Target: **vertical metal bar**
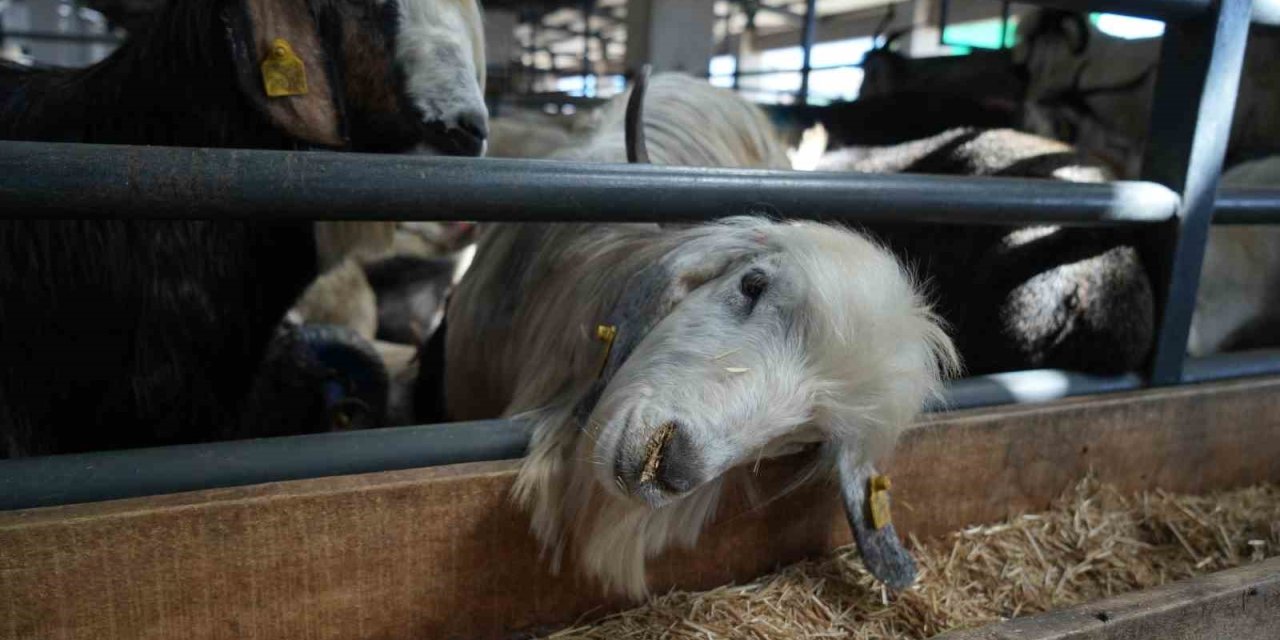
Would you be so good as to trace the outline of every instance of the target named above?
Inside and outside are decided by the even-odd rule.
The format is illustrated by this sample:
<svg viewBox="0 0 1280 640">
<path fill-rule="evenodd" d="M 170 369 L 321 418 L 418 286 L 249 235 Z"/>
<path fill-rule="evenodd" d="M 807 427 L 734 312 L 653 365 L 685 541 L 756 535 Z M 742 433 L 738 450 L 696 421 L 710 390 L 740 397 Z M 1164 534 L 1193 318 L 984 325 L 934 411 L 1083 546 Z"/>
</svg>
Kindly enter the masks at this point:
<svg viewBox="0 0 1280 640">
<path fill-rule="evenodd" d="M 1003 49 L 1007 48 L 1007 37 L 1010 15 L 1011 3 L 1007 1 L 1002 2 L 1001 12 L 1000 33 L 998 48 Z"/>
<path fill-rule="evenodd" d="M 583 26 L 582 37 L 582 44 L 583 48 L 582 57 L 582 66 L 583 96 L 589 98 L 588 92 L 589 80 L 592 72 L 589 54 L 590 38 L 590 18 L 593 11 L 594 0 L 583 0 L 581 5 L 582 21 Z"/>
<path fill-rule="evenodd" d="M 1163 301 L 1150 372 L 1151 385 L 1168 385 L 1180 383 L 1186 346 L 1204 252 L 1239 85 L 1250 16 L 1251 0 L 1215 0 L 1205 15 L 1167 24 L 1162 46 L 1147 146 L 1143 160 L 1143 178 L 1166 185 L 1182 197 L 1179 218 L 1155 232 L 1146 247 L 1158 300 Z"/>
<path fill-rule="evenodd" d="M 940 0 L 939 10 L 938 43 L 939 46 L 946 46 L 945 35 L 945 31 L 948 23 L 950 3 L 950 0 Z"/>
<path fill-rule="evenodd" d="M 807 104 L 808 100 L 810 73 L 812 69 L 811 64 L 811 55 L 816 35 L 816 23 L 817 19 L 816 0 L 807 0 L 801 43 L 803 58 L 801 72 L 801 82 L 797 101 L 802 105 Z"/>
<path fill-rule="evenodd" d="M 754 46 L 755 22 L 756 13 L 754 7 L 749 6 L 744 3 L 742 7 L 746 18 L 743 33 L 740 35 L 738 45 L 735 49 L 735 64 L 733 76 L 733 83 L 732 87 L 735 92 L 739 91 L 742 72 L 742 64 L 741 51 L 743 40 L 749 32 L 752 36 L 751 41 Z"/>
</svg>

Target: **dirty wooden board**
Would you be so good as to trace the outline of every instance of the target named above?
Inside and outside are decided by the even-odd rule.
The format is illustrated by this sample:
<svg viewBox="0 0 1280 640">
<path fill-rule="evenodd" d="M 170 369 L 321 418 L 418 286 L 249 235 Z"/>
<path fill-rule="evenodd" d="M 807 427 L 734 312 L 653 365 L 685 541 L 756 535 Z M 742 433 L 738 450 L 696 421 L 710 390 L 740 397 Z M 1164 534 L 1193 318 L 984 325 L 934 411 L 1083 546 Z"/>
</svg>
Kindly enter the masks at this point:
<svg viewBox="0 0 1280 640">
<path fill-rule="evenodd" d="M 1075 607 L 1014 620 L 979 629 L 943 634 L 934 640 L 1201 640 L 1209 639 L 1240 640 L 1273 640 L 1280 636 L 1280 557 L 1151 589 L 1122 595 Z"/>
<path fill-rule="evenodd" d="M 602 598 L 590 582 L 550 574 L 527 530 L 527 518 L 512 509 L 507 498 L 515 463 L 505 461 L 309 480 L 107 502 L 0 513 L 0 638 L 391 638 L 504 637 L 522 629 L 562 624 L 622 606 L 622 602 Z M 926 537 L 1022 511 L 1045 509 L 1054 497 L 1088 471 L 1126 491 L 1160 486 L 1178 492 L 1198 492 L 1280 480 L 1280 377 L 1064 401 L 1036 407 L 999 408 L 933 416 L 905 437 L 891 465 L 898 530 Z M 654 562 L 654 586 L 701 588 L 749 578 L 849 541 L 833 488 L 817 484 L 752 510 L 736 490 L 695 552 L 672 552 Z M 763 464 L 756 484 L 777 487 L 804 462 L 794 459 Z"/>
</svg>

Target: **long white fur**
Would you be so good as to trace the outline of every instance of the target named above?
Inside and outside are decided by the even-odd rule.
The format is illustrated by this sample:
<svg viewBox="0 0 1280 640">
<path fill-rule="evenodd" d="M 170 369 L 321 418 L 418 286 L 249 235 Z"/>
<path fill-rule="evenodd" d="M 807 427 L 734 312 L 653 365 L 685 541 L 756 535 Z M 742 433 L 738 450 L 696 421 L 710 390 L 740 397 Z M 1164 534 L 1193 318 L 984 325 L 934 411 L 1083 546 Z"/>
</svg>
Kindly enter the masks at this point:
<svg viewBox="0 0 1280 640">
<path fill-rule="evenodd" d="M 1188 342 L 1188 352 L 1196 357 L 1221 351 L 1234 332 L 1263 315 L 1280 316 L 1280 227 L 1273 225 L 1246 225 L 1242 226 L 1215 226 L 1211 228 L 1201 273 L 1201 279 Z M 1221 182 L 1223 186 L 1280 188 L 1280 155 L 1238 165 L 1223 175 Z"/>
<path fill-rule="evenodd" d="M 396 60 L 406 77 L 406 92 L 427 120 L 442 121 L 447 127 L 456 128 L 462 120 L 487 126 L 487 109 L 484 102 L 485 68 L 484 37 L 479 6 L 476 0 L 390 0 L 397 3 L 399 11 L 399 28 L 396 40 Z"/>
<path fill-rule="evenodd" d="M 449 309 L 448 396 L 454 419 L 486 416 L 486 407 L 504 407 L 503 415 L 525 417 L 536 425 L 513 495 L 531 513 L 533 529 L 557 565 L 564 551 L 606 588 L 638 598 L 646 594 L 645 560 L 674 544 L 691 546 L 715 511 L 723 473 L 793 441 L 831 440 L 839 452 L 867 462 L 884 454 L 955 362 L 954 350 L 907 274 L 889 253 L 851 231 L 810 223 L 774 223 L 758 219 L 737 219 L 721 224 L 666 231 L 650 225 L 586 225 L 490 228 L 482 237 L 477 265 L 461 284 Z M 628 277 L 654 263 L 678 265 L 670 313 L 644 338 L 608 386 L 584 425 L 573 412 L 594 380 L 601 348 L 591 333 L 617 299 Z M 610 460 L 642 450 L 658 424 L 675 417 L 694 439 L 710 480 L 684 497 L 654 504 L 627 494 L 616 487 Z M 746 267 L 770 265 L 781 302 L 778 322 L 745 327 L 719 310 Z M 530 236 L 538 239 L 534 251 L 519 250 Z"/>
</svg>

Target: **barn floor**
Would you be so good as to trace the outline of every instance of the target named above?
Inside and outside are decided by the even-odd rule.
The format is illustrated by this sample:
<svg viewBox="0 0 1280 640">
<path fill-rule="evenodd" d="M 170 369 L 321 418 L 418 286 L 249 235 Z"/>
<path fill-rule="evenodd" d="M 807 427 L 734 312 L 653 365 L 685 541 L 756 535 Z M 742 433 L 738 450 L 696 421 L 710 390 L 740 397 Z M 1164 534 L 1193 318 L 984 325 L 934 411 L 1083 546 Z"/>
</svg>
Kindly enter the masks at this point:
<svg viewBox="0 0 1280 640">
<path fill-rule="evenodd" d="M 1280 553 L 1280 487 L 1272 485 L 1199 496 L 1172 495 L 1161 492 L 1124 496 L 1092 480 L 1084 480 L 1057 500 L 1052 511 L 1017 517 L 997 525 L 971 528 L 922 544 L 913 540 L 912 548 L 922 568 L 915 588 L 890 601 L 862 568 L 854 547 L 841 548 L 830 558 L 797 564 L 749 584 L 698 593 L 674 592 L 655 598 L 643 606 L 549 636 L 557 640 L 573 638 L 610 640 L 664 638 L 926 638 L 951 629 L 973 627 L 1221 570 Z"/>
</svg>

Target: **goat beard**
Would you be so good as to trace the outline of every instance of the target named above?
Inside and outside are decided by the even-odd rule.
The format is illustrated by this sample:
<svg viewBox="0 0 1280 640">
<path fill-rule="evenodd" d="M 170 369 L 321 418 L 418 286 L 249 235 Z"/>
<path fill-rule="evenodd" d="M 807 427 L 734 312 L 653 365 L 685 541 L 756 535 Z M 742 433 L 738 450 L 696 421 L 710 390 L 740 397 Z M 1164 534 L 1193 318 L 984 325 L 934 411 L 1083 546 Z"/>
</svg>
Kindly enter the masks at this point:
<svg viewBox="0 0 1280 640">
<path fill-rule="evenodd" d="M 531 528 L 541 543 L 544 559 L 549 559 L 552 571 L 558 574 L 568 550 L 571 564 L 598 581 L 607 592 L 622 594 L 636 601 L 647 597 L 646 561 L 672 546 L 692 548 L 706 524 L 715 516 L 724 480 L 720 477 L 659 508 L 653 508 L 637 499 L 619 496 L 600 487 L 597 465 L 606 463 L 595 458 L 595 438 L 576 420 L 570 407 L 536 411 L 518 416 L 534 424 L 530 448 L 520 468 L 512 493 L 513 499 L 531 515 Z"/>
</svg>

